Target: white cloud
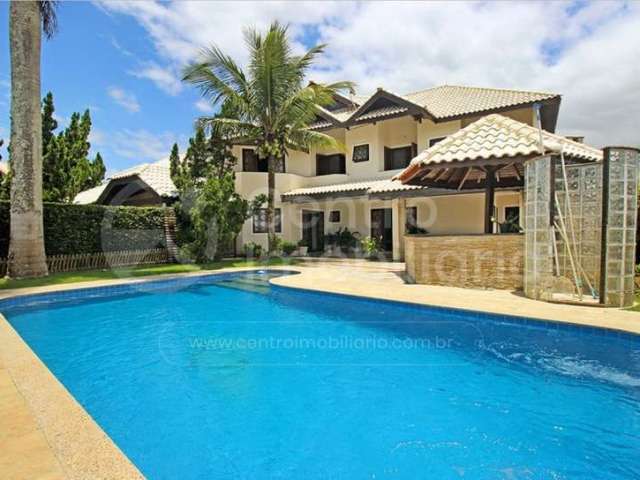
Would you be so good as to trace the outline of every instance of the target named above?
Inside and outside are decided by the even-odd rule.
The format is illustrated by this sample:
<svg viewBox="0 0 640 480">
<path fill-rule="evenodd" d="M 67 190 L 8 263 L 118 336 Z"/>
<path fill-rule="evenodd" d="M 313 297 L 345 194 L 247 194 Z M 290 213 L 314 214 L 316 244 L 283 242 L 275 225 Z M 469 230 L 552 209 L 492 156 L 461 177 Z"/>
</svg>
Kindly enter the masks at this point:
<svg viewBox="0 0 640 480">
<path fill-rule="evenodd" d="M 203 113 L 209 114 L 213 113 L 214 109 L 210 102 L 204 99 L 200 99 L 194 104 L 197 110 L 198 110 Z"/>
<path fill-rule="evenodd" d="M 92 146 L 100 146 L 105 144 L 106 137 L 105 133 L 101 130 L 95 127 L 91 129 L 89 136 L 89 141 Z"/>
<path fill-rule="evenodd" d="M 147 31 L 164 66 L 155 65 L 174 79 L 165 81 L 176 89 L 177 74 L 185 63 L 195 58 L 199 49 L 215 43 L 242 64 L 246 62 L 246 49 L 242 36 L 243 26 L 263 28 L 274 18 L 290 24 L 295 49 L 301 50 L 304 34 L 329 44 L 326 54 L 312 72 L 314 78 L 321 80 L 355 80 L 362 94 L 380 86 L 402 93 L 446 83 L 553 91 L 564 95 L 558 124 L 561 132 L 584 133 L 591 144 L 640 144 L 636 121 L 640 116 L 640 90 L 637 86 L 640 75 L 640 4 L 633 2 L 596 2 L 583 4 L 560 2 L 393 2 L 348 3 L 344 2 L 284 3 L 263 2 L 247 4 L 191 2 L 161 3 L 157 2 L 102 3 L 104 9 L 133 16 Z"/>
<path fill-rule="evenodd" d="M 118 131 L 110 132 L 108 136 L 109 140 L 107 146 L 117 155 L 123 158 L 136 161 L 133 163 L 156 162 L 168 156 L 174 143 L 179 141 L 178 135 L 168 132 L 155 134 L 143 129 L 134 130 L 130 129 L 125 129 Z"/>
<path fill-rule="evenodd" d="M 149 62 L 137 70 L 129 72 L 131 74 L 139 78 L 146 78 L 152 81 L 159 88 L 170 95 L 175 96 L 182 90 L 182 84 L 176 72 L 170 67 L 163 67 L 153 62 Z"/>
<path fill-rule="evenodd" d="M 110 41 L 113 47 L 117 50 L 124 55 L 129 57 L 134 56 L 132 52 L 127 49 L 120 44 L 115 37 L 111 37 Z"/>
<path fill-rule="evenodd" d="M 112 86 L 107 89 L 108 95 L 118 104 L 130 112 L 134 113 L 140 111 L 140 106 L 135 95 L 118 87 Z"/>
</svg>

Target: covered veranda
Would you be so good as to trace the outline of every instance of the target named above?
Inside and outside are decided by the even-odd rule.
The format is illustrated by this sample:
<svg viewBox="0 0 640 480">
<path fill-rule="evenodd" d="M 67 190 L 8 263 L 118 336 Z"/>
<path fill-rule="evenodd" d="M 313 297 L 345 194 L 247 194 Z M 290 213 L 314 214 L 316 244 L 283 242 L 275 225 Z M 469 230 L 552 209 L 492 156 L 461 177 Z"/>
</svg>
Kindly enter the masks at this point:
<svg viewBox="0 0 640 480">
<path fill-rule="evenodd" d="M 395 179 L 405 185 L 428 187 L 452 191 L 479 190 L 484 193 L 483 233 L 476 235 L 405 235 L 405 252 L 408 275 L 417 283 L 484 288 L 522 289 L 524 273 L 524 238 L 521 234 L 522 219 L 504 229 L 504 222 L 499 222 L 496 210 L 496 192 L 512 189 L 522 191 L 525 185 L 525 163 L 541 156 L 562 153 L 569 162 L 596 162 L 602 160 L 602 151 L 493 113 L 477 121 L 419 154 Z M 508 235 L 494 235 L 507 231 Z"/>
</svg>

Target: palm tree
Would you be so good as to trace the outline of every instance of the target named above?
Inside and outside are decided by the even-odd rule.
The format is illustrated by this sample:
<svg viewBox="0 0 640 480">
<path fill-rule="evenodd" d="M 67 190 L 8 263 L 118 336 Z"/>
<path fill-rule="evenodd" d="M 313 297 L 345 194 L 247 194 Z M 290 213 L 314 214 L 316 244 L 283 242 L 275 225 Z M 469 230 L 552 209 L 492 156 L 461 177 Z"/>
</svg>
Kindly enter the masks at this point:
<svg viewBox="0 0 640 480">
<path fill-rule="evenodd" d="M 49 38 L 54 34 L 56 29 L 55 1 L 12 1 L 10 8 L 11 99 L 11 120 L 10 161 L 12 170 L 9 263 L 9 276 L 19 278 L 44 276 L 48 274 L 44 245 L 42 202 L 42 141 L 40 101 L 40 75 L 41 31 Z"/>
<path fill-rule="evenodd" d="M 231 57 L 215 46 L 204 50 L 200 60 L 186 67 L 183 73 L 183 80 L 191 83 L 199 88 L 203 96 L 215 104 L 224 104 L 227 110 L 234 113 L 233 117 L 204 117 L 199 120 L 200 125 L 215 130 L 220 134 L 256 144 L 258 156 L 268 159 L 268 176 L 267 215 L 269 251 L 273 250 L 275 234 L 274 208 L 275 186 L 275 173 L 288 149 L 307 151 L 311 148 L 340 148 L 338 142 L 332 137 L 320 132 L 309 130 L 308 125 L 314 121 L 318 107 L 330 104 L 336 93 L 347 90 L 353 91 L 354 84 L 350 82 L 339 82 L 331 84 L 304 83 L 307 72 L 313 62 L 325 49 L 326 45 L 317 45 L 302 55 L 294 55 L 287 34 L 287 27 L 275 21 L 264 35 L 254 29 L 245 29 L 245 39 L 249 52 L 249 62 L 245 73 Z"/>
</svg>

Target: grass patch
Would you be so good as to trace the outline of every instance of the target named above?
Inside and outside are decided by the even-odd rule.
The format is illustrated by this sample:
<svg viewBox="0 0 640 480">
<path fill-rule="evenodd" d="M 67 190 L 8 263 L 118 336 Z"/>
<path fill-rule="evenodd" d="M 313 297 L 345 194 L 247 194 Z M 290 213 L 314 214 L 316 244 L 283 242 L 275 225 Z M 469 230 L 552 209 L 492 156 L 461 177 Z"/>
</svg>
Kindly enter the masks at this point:
<svg viewBox="0 0 640 480">
<path fill-rule="evenodd" d="M 156 275 L 204 271 L 215 271 L 223 268 L 242 267 L 262 267 L 282 265 L 293 265 L 299 262 L 295 259 L 277 258 L 267 260 L 254 260 L 232 259 L 204 264 L 167 264 L 136 266 L 111 269 L 58 273 L 50 275 L 46 277 L 29 279 L 0 279 L 0 289 L 12 289 L 54 285 L 122 278 L 132 278 Z"/>
</svg>

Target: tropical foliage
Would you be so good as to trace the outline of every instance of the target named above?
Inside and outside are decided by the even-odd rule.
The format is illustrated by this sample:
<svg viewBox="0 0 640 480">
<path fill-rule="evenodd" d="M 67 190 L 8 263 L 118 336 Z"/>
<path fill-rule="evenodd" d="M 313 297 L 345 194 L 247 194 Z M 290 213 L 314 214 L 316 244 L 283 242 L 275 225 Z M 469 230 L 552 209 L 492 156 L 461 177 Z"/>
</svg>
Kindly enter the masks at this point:
<svg viewBox="0 0 640 480">
<path fill-rule="evenodd" d="M 276 22 L 263 34 L 252 28 L 245 31 L 245 39 L 249 53 L 248 67 L 244 71 L 235 61 L 216 46 L 204 50 L 201 59 L 185 68 L 183 79 L 199 88 L 203 96 L 215 105 L 223 104 L 229 113 L 200 119 L 200 125 L 224 138 L 241 138 L 243 142 L 256 144 L 258 156 L 268 159 L 268 194 L 267 217 L 270 251 L 275 240 L 275 224 L 274 211 L 276 162 L 283 158 L 289 149 L 305 151 L 311 148 L 340 148 L 335 139 L 323 133 L 310 130 L 307 126 L 315 120 L 318 106 L 325 106 L 333 102 L 334 96 L 337 92 L 354 89 L 352 82 L 339 82 L 330 84 L 304 83 L 307 73 L 318 56 L 324 52 L 325 45 L 315 46 L 302 55 L 294 54 L 288 35 L 287 27 Z"/>
<path fill-rule="evenodd" d="M 104 162 L 99 151 L 93 160 L 89 159 L 90 144 L 88 140 L 91 130 L 91 118 L 88 108 L 81 116 L 79 112 L 72 113 L 68 127 L 56 134 L 58 123 L 55 117 L 55 107 L 53 101 L 53 96 L 50 91 L 42 101 L 42 137 L 43 149 L 42 184 L 44 201 L 71 203 L 75 197 L 80 192 L 98 185 L 103 181 L 106 170 Z M 0 189 L 0 198 L 6 199 L 10 190 L 11 176 L 6 174 L 1 181 L 5 184 Z"/>
<path fill-rule="evenodd" d="M 235 176 L 233 170 L 236 161 L 231 152 L 231 145 L 226 139 L 219 137 L 214 131 L 208 139 L 202 128 L 198 128 L 190 141 L 184 160 L 180 159 L 178 147 L 174 144 L 170 157 L 170 166 L 172 179 L 180 194 L 180 201 L 176 206 L 178 220 L 180 224 L 178 241 L 184 256 L 198 262 L 207 261 L 220 258 L 228 246 L 232 243 L 253 210 L 266 201 L 262 196 L 250 203 L 235 192 Z"/>
<path fill-rule="evenodd" d="M 54 108 L 52 95 L 50 91 L 43 101 L 42 121 L 43 125 L 43 197 L 45 201 L 71 202 L 79 192 L 91 188 L 100 184 L 104 178 L 106 169 L 99 151 L 93 160 L 89 159 L 91 123 L 90 113 L 88 109 L 81 115 L 77 112 L 72 113 L 68 127 L 56 135 L 57 122 L 53 116 Z"/>
</svg>

